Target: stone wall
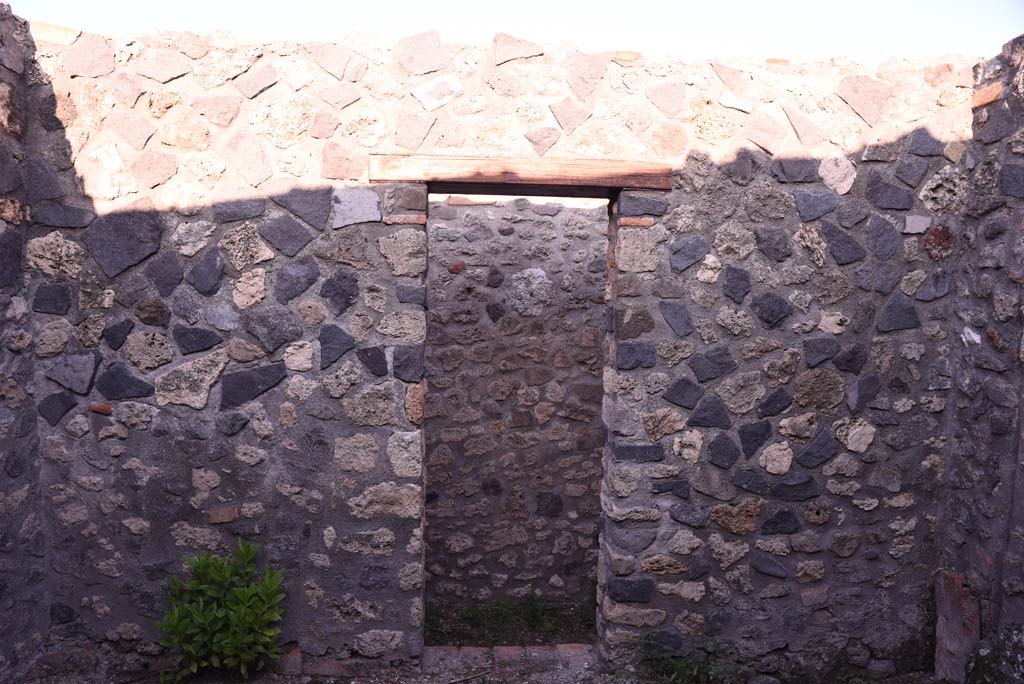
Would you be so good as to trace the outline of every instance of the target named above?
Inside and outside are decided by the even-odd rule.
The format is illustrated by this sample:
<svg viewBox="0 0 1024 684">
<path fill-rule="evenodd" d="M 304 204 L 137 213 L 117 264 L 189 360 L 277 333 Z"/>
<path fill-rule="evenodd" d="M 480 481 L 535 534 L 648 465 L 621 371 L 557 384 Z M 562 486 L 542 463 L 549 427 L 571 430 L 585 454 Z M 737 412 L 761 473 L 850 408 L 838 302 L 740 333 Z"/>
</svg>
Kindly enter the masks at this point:
<svg viewBox="0 0 1024 684">
<path fill-rule="evenodd" d="M 44 529 L 40 484 L 39 440 L 35 430 L 36 415 L 33 385 L 37 359 L 32 355 L 12 352 L 29 342 L 13 330 L 31 314 L 26 303 L 23 269 L 26 187 L 22 177 L 27 170 L 27 108 L 29 85 L 36 76 L 32 69 L 33 44 L 25 23 L 12 15 L 9 5 L 0 5 L 0 308 L 5 313 L 0 320 L 3 342 L 0 358 L 0 578 L 0 632 L 6 636 L 0 645 L 0 679 L 11 671 L 11 663 L 22 663 L 39 653 L 49 621 L 46 577 L 49 570 L 46 554 L 49 540 Z"/>
<path fill-rule="evenodd" d="M 596 574 L 603 427 L 601 414 L 606 318 L 605 294 L 609 219 L 605 200 L 588 207 L 522 198 L 490 203 L 466 203 L 462 197 L 452 197 L 429 205 L 427 305 L 426 485 L 427 601 L 451 604 L 535 596 L 584 605 Z"/>
<path fill-rule="evenodd" d="M 448 45 L 429 32 L 394 45 L 243 44 L 182 34 L 115 40 L 52 27 L 26 27 L 6 14 L 0 18 L 0 132 L 10 156 L 0 167 L 0 290 L 4 307 L 0 582 L 4 633 L 0 676 L 137 671 L 153 659 L 161 589 L 186 555 L 251 537 L 287 576 L 286 669 L 336 674 L 356 663 L 415 659 L 421 649 L 425 542 L 442 565 L 454 559 L 423 532 L 424 369 L 455 347 L 433 343 L 459 328 L 427 312 L 459 282 L 487 290 L 483 263 L 451 275 L 446 251 L 502 245 L 499 237 L 442 246 L 423 227 L 480 210 L 428 205 L 425 185 L 365 186 L 369 152 L 628 158 L 672 163 L 675 187 L 668 193 L 622 192 L 612 207 L 607 297 L 613 339 L 603 358 L 604 449 L 598 563 L 600 651 L 611 665 L 630 659 L 645 636 L 686 651 L 715 645 L 746 674 L 783 679 L 848 671 L 876 675 L 932 668 L 935 629 L 979 620 L 942 609 L 981 600 L 981 636 L 1018 619 L 1020 559 L 1016 481 L 1020 344 L 1018 293 L 1021 93 L 1019 43 L 978 70 L 978 88 L 965 62 L 889 62 L 872 69 L 842 62 L 658 63 L 634 53 L 577 54 L 498 34 L 490 47 Z M 594 449 L 595 421 L 572 448 Z M 604 237 L 594 229 L 587 261 L 599 258 Z"/>
</svg>

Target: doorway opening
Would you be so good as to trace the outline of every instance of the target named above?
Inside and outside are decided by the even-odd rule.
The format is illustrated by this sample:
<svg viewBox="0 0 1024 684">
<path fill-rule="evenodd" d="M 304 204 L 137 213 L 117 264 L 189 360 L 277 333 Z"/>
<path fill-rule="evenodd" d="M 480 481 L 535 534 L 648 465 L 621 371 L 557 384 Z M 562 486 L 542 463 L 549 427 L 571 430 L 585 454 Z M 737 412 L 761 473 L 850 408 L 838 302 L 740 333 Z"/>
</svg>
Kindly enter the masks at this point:
<svg viewBox="0 0 1024 684">
<path fill-rule="evenodd" d="M 602 450 L 605 442 L 602 375 L 607 346 L 609 201 L 602 198 L 473 195 L 431 192 L 428 208 L 427 338 L 425 355 L 427 387 L 424 421 L 426 478 L 425 643 L 429 645 L 519 646 L 594 642 Z"/>
</svg>

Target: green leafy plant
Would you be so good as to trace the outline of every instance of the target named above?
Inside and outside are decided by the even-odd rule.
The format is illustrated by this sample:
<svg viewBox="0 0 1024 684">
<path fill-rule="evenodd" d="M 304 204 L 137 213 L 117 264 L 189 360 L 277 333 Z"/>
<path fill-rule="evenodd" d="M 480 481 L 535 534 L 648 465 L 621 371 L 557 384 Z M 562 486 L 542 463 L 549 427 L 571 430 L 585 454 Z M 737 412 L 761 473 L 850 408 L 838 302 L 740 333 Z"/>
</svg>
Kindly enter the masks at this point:
<svg viewBox="0 0 1024 684">
<path fill-rule="evenodd" d="M 167 598 L 169 606 L 160 625 L 165 637 L 161 643 L 170 650 L 168 661 L 171 668 L 161 674 L 161 682 L 179 682 L 201 669 L 216 668 L 239 673 L 245 679 L 279 656 L 277 640 L 281 630 L 271 625 L 281 620 L 284 594 L 281 590 L 283 574 L 266 567 L 259 574 L 254 563 L 260 546 L 240 540 L 233 557 L 228 558 L 205 552 L 187 560 L 188 572 L 185 578 L 173 577 Z"/>
</svg>

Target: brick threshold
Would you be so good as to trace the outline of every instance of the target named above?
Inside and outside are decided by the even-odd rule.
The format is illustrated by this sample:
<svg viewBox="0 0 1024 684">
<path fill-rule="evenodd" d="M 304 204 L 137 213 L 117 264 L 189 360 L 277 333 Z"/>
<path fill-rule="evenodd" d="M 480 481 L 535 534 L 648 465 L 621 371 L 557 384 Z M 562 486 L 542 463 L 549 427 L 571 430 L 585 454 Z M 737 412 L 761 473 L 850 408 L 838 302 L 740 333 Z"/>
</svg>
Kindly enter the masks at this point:
<svg viewBox="0 0 1024 684">
<path fill-rule="evenodd" d="M 596 663 L 594 648 L 591 644 L 562 644 L 549 646 L 511 646 L 481 647 L 433 646 L 425 647 L 421 657 L 422 671 L 427 674 L 494 671 L 549 670 L 559 668 L 575 670 L 593 669 Z"/>
</svg>

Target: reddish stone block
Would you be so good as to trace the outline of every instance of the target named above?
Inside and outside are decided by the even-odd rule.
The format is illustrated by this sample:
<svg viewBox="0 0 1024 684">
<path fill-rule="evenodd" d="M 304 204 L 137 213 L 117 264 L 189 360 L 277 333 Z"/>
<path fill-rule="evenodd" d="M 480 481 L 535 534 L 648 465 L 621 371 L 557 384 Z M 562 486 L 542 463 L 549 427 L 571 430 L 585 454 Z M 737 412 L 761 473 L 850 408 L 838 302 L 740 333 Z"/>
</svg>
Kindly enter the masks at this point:
<svg viewBox="0 0 1024 684">
<path fill-rule="evenodd" d="M 595 657 L 593 647 L 587 644 L 577 644 L 560 644 L 555 647 L 560 659 L 561 663 L 565 667 L 580 670 L 592 666 L 595 661 Z"/>
<path fill-rule="evenodd" d="M 493 652 L 491 648 L 477 647 L 460 647 L 458 655 L 459 666 L 464 670 L 471 670 L 475 671 L 492 668 L 494 664 Z"/>
<path fill-rule="evenodd" d="M 228 505 L 215 508 L 208 511 L 207 515 L 209 524 L 220 524 L 233 522 L 238 519 L 238 507 L 235 505 Z"/>
<path fill-rule="evenodd" d="M 309 661 L 304 665 L 303 672 L 307 674 L 332 677 L 349 676 L 354 674 L 358 674 L 358 669 L 350 662 L 326 658 L 317 658 Z"/>
<path fill-rule="evenodd" d="M 98 402 L 90 404 L 90 411 L 99 414 L 108 416 L 112 414 L 113 410 L 112 406 L 107 403 Z"/>
<path fill-rule="evenodd" d="M 458 663 L 459 648 L 448 646 L 434 646 L 424 648 L 421 658 L 421 667 L 423 672 L 430 674 L 436 674 L 442 672 Z"/>
<path fill-rule="evenodd" d="M 455 274 L 461 273 L 465 268 L 465 262 L 460 260 L 455 262 L 451 265 L 447 269 L 450 273 Z"/>
<path fill-rule="evenodd" d="M 617 222 L 620 227 L 650 227 L 654 225 L 655 221 L 652 217 L 646 216 L 627 216 L 625 217 L 619 217 Z"/>
<path fill-rule="evenodd" d="M 499 669 L 507 669 L 522 665 L 526 657 L 526 651 L 523 647 L 515 646 L 498 646 L 493 648 L 493 653 L 495 666 Z"/>
<path fill-rule="evenodd" d="M 528 646 L 526 649 L 526 659 L 531 668 L 541 667 L 546 668 L 558 667 L 560 664 L 560 660 L 558 652 L 554 646 Z"/>
<path fill-rule="evenodd" d="M 301 650 L 297 647 L 295 647 L 286 652 L 280 660 L 279 667 L 282 674 L 291 675 L 297 675 L 302 673 L 302 668 L 303 662 Z"/>
</svg>

